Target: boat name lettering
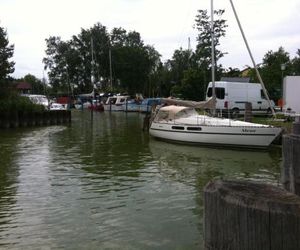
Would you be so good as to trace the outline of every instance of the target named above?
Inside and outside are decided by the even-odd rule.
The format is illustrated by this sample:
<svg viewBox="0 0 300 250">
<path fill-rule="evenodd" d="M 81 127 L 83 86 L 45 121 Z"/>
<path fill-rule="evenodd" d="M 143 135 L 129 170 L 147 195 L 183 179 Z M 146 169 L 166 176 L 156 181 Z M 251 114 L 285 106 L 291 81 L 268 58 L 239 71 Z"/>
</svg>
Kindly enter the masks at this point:
<svg viewBox="0 0 300 250">
<path fill-rule="evenodd" d="M 257 131 L 254 129 L 242 129 L 242 132 L 247 133 L 254 133 Z"/>
</svg>

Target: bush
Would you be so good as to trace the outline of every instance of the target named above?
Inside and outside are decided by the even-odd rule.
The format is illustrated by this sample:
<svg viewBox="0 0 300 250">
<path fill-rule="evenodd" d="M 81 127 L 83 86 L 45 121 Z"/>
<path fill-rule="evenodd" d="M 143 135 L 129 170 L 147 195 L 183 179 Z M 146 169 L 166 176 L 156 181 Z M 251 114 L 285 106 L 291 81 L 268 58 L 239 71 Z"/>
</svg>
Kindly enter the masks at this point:
<svg viewBox="0 0 300 250">
<path fill-rule="evenodd" d="M 7 112 L 11 112 L 15 111 L 20 112 L 41 112 L 45 110 L 44 106 L 32 103 L 28 97 L 22 96 L 21 96 L 14 91 L 10 89 L 6 88 L 1 88 L 0 91 L 0 112 L 2 113 Z"/>
</svg>

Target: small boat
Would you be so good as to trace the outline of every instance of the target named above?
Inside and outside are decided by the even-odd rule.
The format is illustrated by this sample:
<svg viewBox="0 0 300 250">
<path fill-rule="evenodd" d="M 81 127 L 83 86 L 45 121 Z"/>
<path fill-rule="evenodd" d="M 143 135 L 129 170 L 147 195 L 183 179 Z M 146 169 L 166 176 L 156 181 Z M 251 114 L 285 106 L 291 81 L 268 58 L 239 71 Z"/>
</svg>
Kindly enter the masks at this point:
<svg viewBox="0 0 300 250">
<path fill-rule="evenodd" d="M 49 109 L 50 110 L 67 110 L 66 106 L 62 104 L 58 103 L 51 103 Z"/>
<path fill-rule="evenodd" d="M 151 112 L 152 108 L 153 107 L 159 105 L 161 105 L 161 102 L 162 98 L 147 98 L 143 100 L 140 107 L 140 112 L 147 113 Z"/>
<path fill-rule="evenodd" d="M 156 106 L 161 104 L 161 98 L 146 98 L 141 101 L 131 100 L 128 101 L 124 104 L 123 105 L 124 111 L 129 112 L 135 112 L 150 113 L 152 109 L 152 107 L 156 107 Z"/>
<path fill-rule="evenodd" d="M 83 103 L 79 102 L 78 102 L 74 104 L 75 108 L 76 109 L 80 110 L 85 109 L 87 109 L 91 107 L 91 102 L 87 101 Z"/>
<path fill-rule="evenodd" d="M 227 146 L 253 148 L 267 148 L 281 133 L 282 129 L 272 126 L 247 122 L 236 120 L 215 117 L 211 117 L 207 115 L 199 115 L 195 108 L 191 107 L 170 105 L 160 108 L 154 117 L 149 130 L 151 136 L 162 139 L 186 143 L 207 144 L 218 146 Z"/>
<path fill-rule="evenodd" d="M 102 103 L 98 100 L 94 100 L 93 99 L 92 104 L 91 103 L 88 107 L 88 109 L 95 111 L 99 111 L 100 112 L 104 111 L 104 108 Z"/>
<path fill-rule="evenodd" d="M 127 95 L 116 95 L 114 96 L 108 97 L 108 98 L 104 105 L 104 110 L 107 111 L 123 111 L 124 109 L 123 103 L 124 104 L 126 104 L 127 100 L 131 97 Z"/>
<path fill-rule="evenodd" d="M 127 100 L 125 104 L 123 104 L 123 110 L 126 112 L 140 112 L 141 107 L 141 103 L 136 101 L 137 100 L 133 99 L 131 100 Z"/>
</svg>

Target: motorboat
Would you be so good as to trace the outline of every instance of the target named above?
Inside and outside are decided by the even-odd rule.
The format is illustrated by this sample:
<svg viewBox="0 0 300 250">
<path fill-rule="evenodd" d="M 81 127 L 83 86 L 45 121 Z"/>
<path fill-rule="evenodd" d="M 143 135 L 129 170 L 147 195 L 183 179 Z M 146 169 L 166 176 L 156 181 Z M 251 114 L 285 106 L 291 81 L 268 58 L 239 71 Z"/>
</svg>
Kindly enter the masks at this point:
<svg viewBox="0 0 300 250">
<path fill-rule="evenodd" d="M 67 109 L 65 105 L 58 103 L 51 103 L 49 109 L 50 110 L 66 110 Z"/>
<path fill-rule="evenodd" d="M 107 100 L 103 106 L 104 106 L 104 111 L 123 111 L 124 109 L 123 103 L 124 104 L 126 104 L 127 100 L 131 97 L 127 95 L 115 95 L 113 96 L 109 96 Z"/>
<path fill-rule="evenodd" d="M 161 105 L 161 100 L 163 99 L 159 98 L 147 98 L 143 100 L 140 107 L 140 112 L 147 113 L 151 112 L 152 108 L 158 106 L 156 105 Z"/>
<path fill-rule="evenodd" d="M 134 99 L 130 100 L 127 100 L 126 103 L 123 104 L 123 110 L 126 112 L 140 112 L 141 107 L 141 103 L 137 101 Z"/>
<path fill-rule="evenodd" d="M 91 103 L 88 107 L 88 109 L 95 111 L 99 111 L 100 112 L 104 111 L 104 108 L 102 102 L 99 100 L 92 100 L 92 105 Z"/>
<path fill-rule="evenodd" d="M 146 113 L 150 113 L 153 107 L 157 107 L 156 106 L 161 104 L 161 98 L 146 98 L 141 101 L 136 101 L 135 99 L 127 101 L 125 104 L 123 104 L 124 111 L 129 112 L 137 112 Z"/>
</svg>

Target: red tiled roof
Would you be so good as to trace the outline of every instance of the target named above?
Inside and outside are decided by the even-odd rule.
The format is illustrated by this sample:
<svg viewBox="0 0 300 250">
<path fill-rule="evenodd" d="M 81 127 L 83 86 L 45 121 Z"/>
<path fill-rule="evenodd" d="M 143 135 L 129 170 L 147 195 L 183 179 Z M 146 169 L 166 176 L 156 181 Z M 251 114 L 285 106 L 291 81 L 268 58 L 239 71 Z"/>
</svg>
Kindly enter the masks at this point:
<svg viewBox="0 0 300 250">
<path fill-rule="evenodd" d="M 19 82 L 21 83 L 17 83 L 16 87 L 17 89 L 21 89 L 25 90 L 26 89 L 27 90 L 31 89 L 31 84 L 26 82 Z"/>
</svg>

